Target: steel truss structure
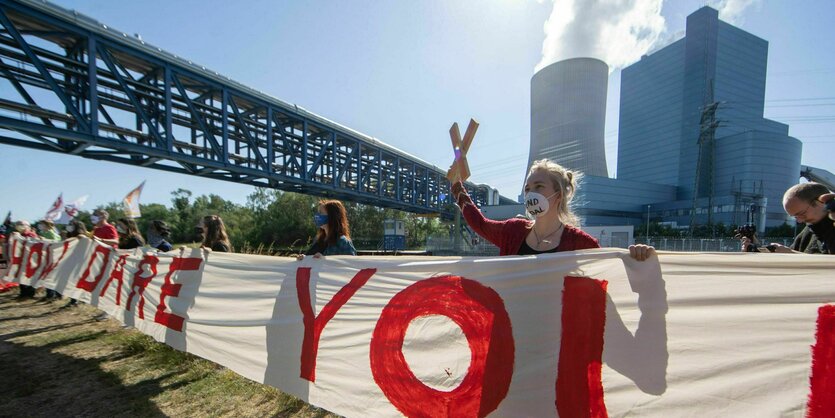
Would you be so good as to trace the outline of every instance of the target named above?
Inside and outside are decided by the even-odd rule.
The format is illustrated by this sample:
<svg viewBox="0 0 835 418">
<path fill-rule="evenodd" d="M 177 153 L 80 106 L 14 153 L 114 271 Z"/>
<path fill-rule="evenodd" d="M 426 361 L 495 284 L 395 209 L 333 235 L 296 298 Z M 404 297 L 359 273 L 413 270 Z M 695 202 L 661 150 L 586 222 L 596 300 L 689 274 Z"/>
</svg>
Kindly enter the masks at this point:
<svg viewBox="0 0 835 418">
<path fill-rule="evenodd" d="M 418 213 L 445 213 L 452 208 L 445 171 L 363 134 L 245 86 L 79 14 L 42 1 L 22 0 L 0 0 L 0 78 L 8 81 L 12 86 L 0 91 L 0 128 L 16 133 L 0 136 L 0 143 L 69 154 L 281 190 L 335 198 Z M 479 205 L 487 204 L 488 188 L 468 185 Z"/>
</svg>

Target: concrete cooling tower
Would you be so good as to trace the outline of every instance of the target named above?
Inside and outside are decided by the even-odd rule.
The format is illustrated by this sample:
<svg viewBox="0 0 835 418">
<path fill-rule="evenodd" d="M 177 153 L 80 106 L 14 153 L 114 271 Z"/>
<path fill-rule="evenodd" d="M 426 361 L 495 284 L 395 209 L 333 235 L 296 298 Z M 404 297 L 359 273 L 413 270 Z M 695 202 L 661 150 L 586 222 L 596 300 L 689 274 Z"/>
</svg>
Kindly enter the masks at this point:
<svg viewBox="0 0 835 418">
<path fill-rule="evenodd" d="M 531 82 L 531 138 L 529 164 L 538 159 L 547 158 L 573 170 L 578 170 L 589 176 L 608 177 L 604 145 L 604 137 L 608 74 L 608 65 L 601 60 L 590 58 L 575 58 L 554 63 L 542 69 L 533 76 Z"/>
</svg>

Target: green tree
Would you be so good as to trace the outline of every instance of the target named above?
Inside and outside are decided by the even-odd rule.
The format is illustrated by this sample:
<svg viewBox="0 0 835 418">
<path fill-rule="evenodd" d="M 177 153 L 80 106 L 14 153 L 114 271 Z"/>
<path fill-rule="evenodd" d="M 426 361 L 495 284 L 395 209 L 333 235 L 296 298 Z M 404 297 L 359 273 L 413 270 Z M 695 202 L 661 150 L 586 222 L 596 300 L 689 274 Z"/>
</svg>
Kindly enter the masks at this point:
<svg viewBox="0 0 835 418">
<path fill-rule="evenodd" d="M 173 215 L 171 218 L 171 238 L 173 243 L 178 243 L 195 242 L 196 238 L 194 230 L 195 224 L 196 226 L 194 211 L 190 201 L 193 192 L 185 189 L 179 188 L 172 192 Z"/>
<path fill-rule="evenodd" d="M 800 229 L 796 229 L 795 226 L 791 226 L 785 222 L 781 225 L 776 227 L 766 228 L 765 235 L 769 237 L 781 238 L 788 237 L 794 237 Z"/>
<path fill-rule="evenodd" d="M 169 226 L 173 226 L 176 216 L 172 211 L 162 204 L 154 203 L 149 204 L 140 204 L 141 217 L 135 220 L 140 231 L 143 235 L 143 237 L 147 239 L 147 231 L 150 223 L 155 220 L 160 220 L 166 222 Z"/>
<path fill-rule="evenodd" d="M 315 214 L 317 198 L 306 195 L 259 188 L 248 197 L 248 209 L 252 211 L 252 227 L 248 238 L 253 243 L 286 247 L 291 246 L 297 249 L 308 245 L 316 231 L 313 222 L 313 215 Z"/>
</svg>

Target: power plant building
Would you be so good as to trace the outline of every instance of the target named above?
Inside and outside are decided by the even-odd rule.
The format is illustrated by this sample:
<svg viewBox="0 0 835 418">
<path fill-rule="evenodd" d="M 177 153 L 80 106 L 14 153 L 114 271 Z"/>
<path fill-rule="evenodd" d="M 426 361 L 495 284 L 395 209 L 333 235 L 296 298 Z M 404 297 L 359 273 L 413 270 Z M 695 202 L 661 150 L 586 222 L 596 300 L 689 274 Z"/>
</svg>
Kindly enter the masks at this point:
<svg viewBox="0 0 835 418">
<path fill-rule="evenodd" d="M 647 56 L 622 71 L 617 180 L 605 176 L 605 160 L 597 151 L 603 149 L 604 117 L 589 113 L 595 127 L 583 126 L 582 131 L 601 135 L 565 136 L 555 142 L 545 133 L 558 131 L 549 127 L 570 122 L 582 114 L 575 108 L 548 122 L 539 117 L 548 117 L 544 107 L 533 107 L 550 101 L 540 96 L 549 92 L 547 87 L 575 77 L 557 74 L 569 60 L 550 65 L 535 75 L 532 81 L 531 161 L 545 155 L 543 144 L 563 146 L 570 151 L 565 157 L 555 156 L 554 161 L 587 174 L 578 196 L 578 212 L 586 225 L 639 225 L 647 220 L 669 222 L 681 226 L 713 224 L 745 224 L 753 211 L 759 230 L 782 224 L 789 219 L 782 208 L 782 195 L 786 189 L 797 183 L 801 170 L 801 142 L 788 135 L 788 125 L 763 118 L 768 47 L 766 41 L 720 20 L 715 9 L 704 7 L 688 16 L 685 37 Z M 591 88 L 583 79 L 577 87 L 589 92 L 606 86 L 606 80 L 599 82 L 597 72 L 586 75 L 600 85 Z M 583 110 L 590 100 L 595 107 L 599 103 L 596 93 L 575 102 Z M 571 95 L 550 98 L 552 102 L 560 102 Z M 571 87 L 560 86 L 558 92 L 571 91 Z M 603 175 L 594 162 L 603 162 Z M 581 59 L 584 64 L 597 60 Z"/>
<path fill-rule="evenodd" d="M 531 143 L 528 167 L 535 160 L 547 158 L 564 166 L 579 170 L 588 175 L 608 177 L 604 145 L 604 133 L 608 76 L 608 65 L 601 60 L 590 58 L 575 58 L 554 63 L 538 71 L 533 77 L 531 83 Z"/>
</svg>

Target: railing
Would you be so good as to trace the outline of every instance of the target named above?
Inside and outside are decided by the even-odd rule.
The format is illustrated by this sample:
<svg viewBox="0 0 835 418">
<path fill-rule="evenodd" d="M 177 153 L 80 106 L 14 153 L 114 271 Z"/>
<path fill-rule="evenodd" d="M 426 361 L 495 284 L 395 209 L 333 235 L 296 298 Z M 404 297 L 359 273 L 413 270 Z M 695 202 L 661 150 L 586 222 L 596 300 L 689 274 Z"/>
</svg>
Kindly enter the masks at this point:
<svg viewBox="0 0 835 418">
<path fill-rule="evenodd" d="M 0 81 L 8 84 L 0 92 L 0 128 L 16 134 L 0 133 L 0 143 L 276 189 L 335 198 L 418 213 L 449 213 L 451 208 L 446 171 L 377 140 L 287 102 L 281 101 L 79 14 L 45 2 L 29 0 L 0 0 Z M 486 204 L 488 192 L 468 183 L 476 202 Z"/>
<path fill-rule="evenodd" d="M 650 237 L 648 243 L 661 251 L 696 252 L 739 252 L 741 248 L 740 240 L 729 237 L 725 238 L 683 238 L 661 237 Z M 498 248 L 490 243 L 482 239 L 478 239 L 473 242 L 462 242 L 462 248 L 455 248 L 453 239 L 444 237 L 428 237 L 426 249 L 434 255 L 481 256 L 495 256 L 499 254 Z M 779 237 L 769 237 L 762 239 L 762 243 L 777 243 L 787 246 L 791 245 L 793 238 Z M 643 244 L 648 242 L 643 236 L 635 239 L 635 244 Z"/>
<path fill-rule="evenodd" d="M 658 250 L 663 251 L 696 252 L 737 252 L 741 251 L 741 243 L 739 239 L 735 239 L 731 237 L 719 238 L 685 238 L 663 237 L 649 237 L 648 243 L 645 237 L 636 237 L 635 242 L 639 244 L 647 243 L 653 246 Z M 793 238 L 779 237 L 768 237 L 761 240 L 764 244 L 773 242 L 788 246 L 793 242 Z"/>
</svg>

